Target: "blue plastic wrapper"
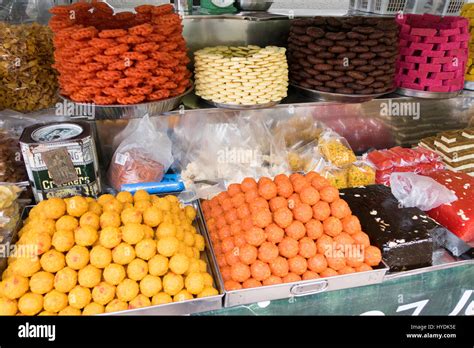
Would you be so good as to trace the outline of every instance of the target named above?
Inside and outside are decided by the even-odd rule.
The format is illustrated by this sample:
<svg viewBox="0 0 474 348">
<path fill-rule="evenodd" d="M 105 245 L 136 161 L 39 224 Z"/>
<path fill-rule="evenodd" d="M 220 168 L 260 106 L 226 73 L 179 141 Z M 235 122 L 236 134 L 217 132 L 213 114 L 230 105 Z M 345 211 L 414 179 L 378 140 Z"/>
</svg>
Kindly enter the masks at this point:
<svg viewBox="0 0 474 348">
<path fill-rule="evenodd" d="M 133 193 L 139 190 L 144 190 L 151 194 L 167 193 L 174 192 L 182 192 L 185 188 L 184 184 L 181 180 L 180 175 L 176 174 L 165 174 L 161 182 L 153 182 L 133 184 L 125 184 L 121 186 L 121 191 L 128 191 Z"/>
</svg>

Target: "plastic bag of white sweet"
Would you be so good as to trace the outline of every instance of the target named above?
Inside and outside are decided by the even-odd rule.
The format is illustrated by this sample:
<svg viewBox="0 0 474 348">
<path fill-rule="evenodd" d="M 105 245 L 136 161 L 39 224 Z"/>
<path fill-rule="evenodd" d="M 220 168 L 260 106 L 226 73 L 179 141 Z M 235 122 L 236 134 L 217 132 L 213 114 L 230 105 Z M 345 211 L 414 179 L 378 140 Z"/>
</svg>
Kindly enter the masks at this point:
<svg viewBox="0 0 474 348">
<path fill-rule="evenodd" d="M 429 177 L 409 172 L 395 172 L 390 175 L 390 184 L 392 193 L 398 200 L 402 207 L 416 207 L 424 211 L 428 211 L 437 207 L 443 204 L 448 204 L 457 200 L 456 194 L 440 183 Z"/>
</svg>

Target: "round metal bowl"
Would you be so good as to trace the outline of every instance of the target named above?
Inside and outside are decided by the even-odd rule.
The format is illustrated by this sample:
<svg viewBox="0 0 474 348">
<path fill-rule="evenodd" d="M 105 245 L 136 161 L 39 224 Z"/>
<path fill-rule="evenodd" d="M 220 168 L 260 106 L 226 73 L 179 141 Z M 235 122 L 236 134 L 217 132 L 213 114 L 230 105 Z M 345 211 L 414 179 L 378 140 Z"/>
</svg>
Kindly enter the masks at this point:
<svg viewBox="0 0 474 348">
<path fill-rule="evenodd" d="M 432 99 L 447 99 L 456 97 L 460 94 L 462 90 L 453 92 L 436 92 L 422 91 L 404 88 L 399 88 L 394 92 L 400 95 L 419 98 Z"/>
<path fill-rule="evenodd" d="M 270 8 L 273 3 L 273 1 L 263 0 L 236 0 L 235 4 L 236 4 L 237 8 L 242 11 L 266 11 Z"/>
<path fill-rule="evenodd" d="M 127 105 L 102 105 L 82 103 L 76 103 L 71 100 L 70 99 L 60 95 L 60 98 L 69 103 L 75 104 L 79 110 L 89 108 L 93 109 L 92 115 L 88 114 L 84 115 L 79 114 L 75 115 L 66 115 L 75 118 L 102 119 L 124 119 L 139 118 L 145 116 L 146 114 L 153 115 L 157 115 L 171 111 L 175 109 L 180 105 L 183 98 L 193 90 L 194 86 L 191 86 L 187 91 L 180 95 L 162 100 L 158 101 Z"/>
<path fill-rule="evenodd" d="M 290 85 L 295 89 L 299 91 L 302 94 L 312 99 L 324 101 L 336 102 L 349 103 L 359 103 L 368 101 L 386 94 L 392 93 L 395 90 L 391 90 L 383 93 L 366 95 L 362 94 L 343 94 L 327 92 L 320 91 L 309 89 L 294 85 Z"/>
</svg>

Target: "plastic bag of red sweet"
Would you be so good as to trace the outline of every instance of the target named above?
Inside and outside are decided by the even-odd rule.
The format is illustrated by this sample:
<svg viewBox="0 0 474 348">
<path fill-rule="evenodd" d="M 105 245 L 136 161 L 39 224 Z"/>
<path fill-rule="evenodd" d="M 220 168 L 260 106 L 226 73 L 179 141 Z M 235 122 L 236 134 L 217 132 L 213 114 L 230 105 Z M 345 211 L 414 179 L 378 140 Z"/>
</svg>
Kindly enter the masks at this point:
<svg viewBox="0 0 474 348">
<path fill-rule="evenodd" d="M 174 5 L 168 4 L 159 6 L 143 5 L 136 7 L 134 12 L 115 12 L 107 3 L 94 0 L 90 3 L 81 1 L 70 5 L 53 7 L 50 11 L 52 15 L 49 25 L 54 33 L 55 62 L 54 67 L 59 73 L 60 94 L 76 102 L 104 105 L 120 105 L 156 101 L 183 94 L 191 85 L 190 79 L 191 73 L 186 67 L 190 61 L 187 55 L 186 44 L 182 34 L 182 25 L 180 16 L 174 13 Z"/>
</svg>

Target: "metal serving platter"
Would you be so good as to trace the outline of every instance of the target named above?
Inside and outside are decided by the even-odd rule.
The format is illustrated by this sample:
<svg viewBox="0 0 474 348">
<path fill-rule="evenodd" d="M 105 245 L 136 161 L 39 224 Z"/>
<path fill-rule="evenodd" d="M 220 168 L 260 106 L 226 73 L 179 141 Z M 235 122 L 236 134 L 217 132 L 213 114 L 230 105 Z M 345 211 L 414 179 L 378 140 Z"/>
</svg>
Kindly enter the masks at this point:
<svg viewBox="0 0 474 348">
<path fill-rule="evenodd" d="M 404 88 L 399 88 L 394 92 L 400 95 L 419 98 L 432 99 L 447 99 L 457 97 L 462 91 L 462 90 L 454 92 L 434 92 L 422 91 Z"/>
<path fill-rule="evenodd" d="M 378 268 L 371 271 L 335 276 L 327 278 L 320 278 L 312 280 L 308 280 L 282 284 L 265 286 L 254 288 L 244 289 L 229 291 L 225 291 L 224 303 L 224 307 L 230 307 L 264 301 L 268 301 L 310 295 L 324 292 L 364 286 L 368 285 L 381 284 L 389 267 L 383 262 Z"/>
<path fill-rule="evenodd" d="M 180 105 L 183 98 L 194 90 L 194 86 L 191 86 L 187 91 L 180 95 L 159 101 L 127 105 L 102 105 L 82 103 L 76 103 L 71 100 L 70 99 L 60 95 L 61 99 L 69 103 L 73 103 L 79 107 L 87 108 L 88 107 L 93 106 L 93 116 L 71 116 L 76 119 L 84 118 L 100 120 L 109 119 L 129 119 L 142 117 L 146 114 L 153 115 L 157 115 L 171 111 L 175 109 Z"/>
<path fill-rule="evenodd" d="M 393 93 L 395 89 L 383 93 L 366 95 L 350 94 L 343 94 L 326 92 L 314 90 L 291 84 L 291 86 L 302 94 L 310 98 L 319 100 L 324 101 L 336 102 L 349 103 L 359 103 L 369 101 L 383 95 Z"/>
<path fill-rule="evenodd" d="M 464 85 L 464 89 L 467 90 L 474 91 L 474 82 L 470 81 L 465 81 Z"/>
<path fill-rule="evenodd" d="M 218 108 L 237 110 L 249 110 L 262 109 L 269 108 L 273 107 L 277 105 L 281 102 L 281 100 L 279 101 L 262 104 L 254 105 L 247 105 L 229 104 L 219 103 L 211 101 L 201 98 L 204 102 L 209 104 Z"/>
</svg>

